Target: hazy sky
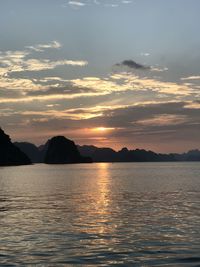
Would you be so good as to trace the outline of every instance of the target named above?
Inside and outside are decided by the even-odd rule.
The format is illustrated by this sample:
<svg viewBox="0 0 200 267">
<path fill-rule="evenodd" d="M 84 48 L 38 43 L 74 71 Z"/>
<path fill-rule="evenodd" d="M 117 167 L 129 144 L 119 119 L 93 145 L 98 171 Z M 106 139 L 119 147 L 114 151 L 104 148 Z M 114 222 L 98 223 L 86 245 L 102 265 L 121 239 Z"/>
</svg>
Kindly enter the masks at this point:
<svg viewBox="0 0 200 267">
<path fill-rule="evenodd" d="M 143 148 L 163 152 L 177 152 L 200 147 L 199 131 L 200 127 L 200 36 L 199 32 L 200 18 L 199 14 L 200 6 L 200 0 L 80 0 L 75 1 L 61 0 L 1 0 L 0 8 L 0 126 L 15 140 L 29 141 L 38 144 L 44 143 L 47 139 L 55 135 L 64 135 L 79 144 L 93 144 L 99 146 L 108 146 L 118 149 L 124 146 L 131 148 Z"/>
</svg>

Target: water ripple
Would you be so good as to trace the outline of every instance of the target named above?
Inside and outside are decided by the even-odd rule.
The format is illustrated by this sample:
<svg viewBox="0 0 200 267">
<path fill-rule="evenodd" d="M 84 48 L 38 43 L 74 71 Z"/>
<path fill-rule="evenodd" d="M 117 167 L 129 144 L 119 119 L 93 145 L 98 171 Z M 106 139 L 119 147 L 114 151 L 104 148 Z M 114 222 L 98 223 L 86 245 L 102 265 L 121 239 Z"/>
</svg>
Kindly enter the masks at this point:
<svg viewBox="0 0 200 267">
<path fill-rule="evenodd" d="M 25 266 L 29 265 L 48 266 L 62 266 L 79 264 L 105 266 L 200 266 L 200 237 L 199 233 L 200 217 L 199 205 L 200 201 L 200 166 L 196 163 L 179 164 L 171 163 L 160 163 L 143 164 L 99 164 L 56 166 L 38 165 L 0 169 L 0 266 Z"/>
</svg>

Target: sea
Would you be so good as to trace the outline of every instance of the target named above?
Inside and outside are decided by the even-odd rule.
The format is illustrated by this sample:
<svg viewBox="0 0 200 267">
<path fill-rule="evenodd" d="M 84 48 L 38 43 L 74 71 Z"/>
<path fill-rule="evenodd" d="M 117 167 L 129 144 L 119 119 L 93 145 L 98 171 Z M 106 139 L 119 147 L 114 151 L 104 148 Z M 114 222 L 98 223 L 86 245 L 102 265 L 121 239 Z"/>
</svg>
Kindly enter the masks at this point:
<svg viewBox="0 0 200 267">
<path fill-rule="evenodd" d="M 0 266 L 127 266 L 200 266 L 200 162 L 188 162 L 174 163 L 104 163 L 61 165 L 51 165 L 39 164 L 27 166 L 11 167 L 0 167 Z"/>
</svg>

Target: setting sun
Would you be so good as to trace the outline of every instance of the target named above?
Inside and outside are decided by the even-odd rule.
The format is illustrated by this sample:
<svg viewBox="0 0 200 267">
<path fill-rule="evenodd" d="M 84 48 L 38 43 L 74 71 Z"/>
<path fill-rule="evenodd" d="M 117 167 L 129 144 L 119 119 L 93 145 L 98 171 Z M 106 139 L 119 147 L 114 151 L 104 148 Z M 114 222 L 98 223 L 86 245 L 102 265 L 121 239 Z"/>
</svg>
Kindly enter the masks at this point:
<svg viewBox="0 0 200 267">
<path fill-rule="evenodd" d="M 96 127 L 98 128 L 94 128 L 93 130 L 99 132 L 104 132 L 112 130 L 114 130 L 114 128 L 100 127 Z"/>
<path fill-rule="evenodd" d="M 103 132 L 109 129 L 105 128 L 106 127 L 100 127 L 95 130 L 100 131 L 102 131 Z"/>
</svg>

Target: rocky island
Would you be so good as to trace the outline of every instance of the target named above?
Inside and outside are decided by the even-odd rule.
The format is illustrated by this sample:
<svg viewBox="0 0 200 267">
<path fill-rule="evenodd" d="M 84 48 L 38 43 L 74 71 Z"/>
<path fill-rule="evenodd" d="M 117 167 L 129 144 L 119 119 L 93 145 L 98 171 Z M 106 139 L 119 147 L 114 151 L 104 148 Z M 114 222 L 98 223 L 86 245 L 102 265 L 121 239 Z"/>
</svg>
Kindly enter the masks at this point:
<svg viewBox="0 0 200 267">
<path fill-rule="evenodd" d="M 45 144 L 46 150 L 46 151 L 44 159 L 44 163 L 49 164 L 60 164 L 79 163 L 88 163 L 92 162 L 91 158 L 87 157 L 83 157 L 78 150 L 74 142 L 68 139 L 63 136 L 56 136 L 49 140 L 48 140 L 46 146 Z"/>
<path fill-rule="evenodd" d="M 9 166 L 26 165 L 31 164 L 31 162 L 27 155 L 24 153 L 17 147 L 12 143 L 10 138 L 9 135 L 5 134 L 3 130 L 0 127 L 0 166 Z"/>
</svg>

